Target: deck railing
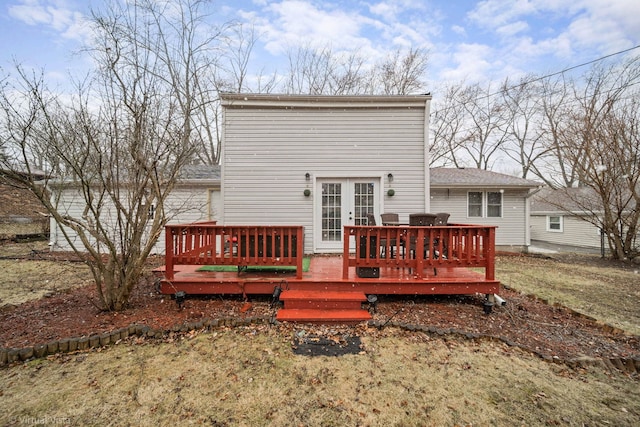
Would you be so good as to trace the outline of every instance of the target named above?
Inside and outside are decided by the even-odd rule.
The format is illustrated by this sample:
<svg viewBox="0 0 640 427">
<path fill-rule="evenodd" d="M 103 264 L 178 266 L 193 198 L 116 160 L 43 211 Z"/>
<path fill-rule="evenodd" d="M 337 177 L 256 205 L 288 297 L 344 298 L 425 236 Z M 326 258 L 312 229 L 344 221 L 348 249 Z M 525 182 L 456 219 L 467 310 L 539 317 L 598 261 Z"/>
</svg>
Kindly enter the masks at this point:
<svg viewBox="0 0 640 427">
<path fill-rule="evenodd" d="M 347 279 L 349 275 L 349 267 L 364 268 L 398 267 L 412 269 L 417 279 L 421 279 L 425 268 L 434 268 L 436 273 L 438 267 L 485 267 L 485 280 L 495 280 L 495 226 L 486 226 L 455 224 L 443 226 L 344 226 L 343 279 Z"/>
<path fill-rule="evenodd" d="M 302 278 L 303 258 L 303 226 L 218 225 L 214 222 L 199 222 L 190 224 L 170 225 L 165 226 L 166 238 L 165 275 L 168 280 L 172 280 L 174 276 L 174 266 L 179 264 L 194 265 L 234 265 L 240 268 L 250 266 L 295 266 L 297 278 Z"/>
</svg>

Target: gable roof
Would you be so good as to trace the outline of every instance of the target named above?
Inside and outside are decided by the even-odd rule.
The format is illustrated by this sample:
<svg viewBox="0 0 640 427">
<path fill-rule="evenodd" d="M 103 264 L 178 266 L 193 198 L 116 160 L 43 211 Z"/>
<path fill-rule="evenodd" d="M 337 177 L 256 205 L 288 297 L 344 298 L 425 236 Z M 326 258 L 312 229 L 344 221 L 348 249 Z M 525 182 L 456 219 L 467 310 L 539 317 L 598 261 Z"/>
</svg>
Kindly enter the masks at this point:
<svg viewBox="0 0 640 427">
<path fill-rule="evenodd" d="M 541 187 L 543 184 L 539 182 L 504 174 L 476 168 L 451 168 L 438 167 L 430 169 L 430 187 L 435 188 L 535 188 Z"/>
<path fill-rule="evenodd" d="M 531 213 L 547 213 L 568 212 L 575 213 L 596 212 L 602 210 L 601 200 L 593 189 L 589 187 L 578 187 L 554 189 L 546 187 L 536 194 L 531 198 Z"/>
</svg>

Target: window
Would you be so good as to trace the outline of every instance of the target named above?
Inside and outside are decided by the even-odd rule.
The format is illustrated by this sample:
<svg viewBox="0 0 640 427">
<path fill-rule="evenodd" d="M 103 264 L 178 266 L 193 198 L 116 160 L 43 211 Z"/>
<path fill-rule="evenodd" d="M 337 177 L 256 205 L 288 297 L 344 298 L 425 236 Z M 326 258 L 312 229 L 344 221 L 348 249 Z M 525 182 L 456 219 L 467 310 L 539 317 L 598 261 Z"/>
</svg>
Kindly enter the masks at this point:
<svg viewBox="0 0 640 427">
<path fill-rule="evenodd" d="M 502 217 L 502 192 L 468 192 L 468 217 Z"/>
<path fill-rule="evenodd" d="M 468 192 L 468 217 L 482 217 L 483 193 L 481 192 Z"/>
<path fill-rule="evenodd" d="M 498 192 L 487 192 L 487 217 L 502 217 L 502 193 Z"/>
<path fill-rule="evenodd" d="M 563 232 L 563 217 L 561 216 L 547 216 L 547 231 L 554 232 Z"/>
</svg>

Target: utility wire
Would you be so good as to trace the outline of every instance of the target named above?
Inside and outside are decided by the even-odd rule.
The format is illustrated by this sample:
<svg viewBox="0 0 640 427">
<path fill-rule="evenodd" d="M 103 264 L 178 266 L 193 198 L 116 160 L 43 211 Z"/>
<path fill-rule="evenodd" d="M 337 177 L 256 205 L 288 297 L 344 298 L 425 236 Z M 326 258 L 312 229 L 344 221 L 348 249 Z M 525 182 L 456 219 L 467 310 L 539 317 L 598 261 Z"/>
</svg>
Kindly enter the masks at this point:
<svg viewBox="0 0 640 427">
<path fill-rule="evenodd" d="M 557 75 L 563 74 L 569 71 L 589 65 L 604 60 L 608 58 L 626 53 L 640 48 L 640 44 L 630 48 L 619 51 L 576 65 L 539 77 L 502 89 L 496 92 L 490 93 L 477 98 L 476 100 L 486 99 L 499 94 L 510 91 L 510 90 L 528 85 Z M 454 107 L 448 107 L 443 109 L 431 112 L 431 116 L 441 111 L 445 111 Z"/>
</svg>

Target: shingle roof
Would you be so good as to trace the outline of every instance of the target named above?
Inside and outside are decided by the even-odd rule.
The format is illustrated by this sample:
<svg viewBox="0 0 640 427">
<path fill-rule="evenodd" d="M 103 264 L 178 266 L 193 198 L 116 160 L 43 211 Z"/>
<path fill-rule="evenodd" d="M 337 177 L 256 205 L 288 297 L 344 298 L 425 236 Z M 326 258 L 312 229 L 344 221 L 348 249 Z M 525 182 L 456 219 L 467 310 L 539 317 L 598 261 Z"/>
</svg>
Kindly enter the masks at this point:
<svg viewBox="0 0 640 427">
<path fill-rule="evenodd" d="M 594 190 L 588 187 L 566 188 L 555 189 L 546 187 L 531 198 L 531 212 L 573 212 L 575 213 L 589 211 L 597 211 L 601 210 L 601 201 Z"/>
<path fill-rule="evenodd" d="M 219 165 L 187 165 L 182 168 L 180 176 L 181 180 L 191 181 L 198 180 L 202 180 L 221 181 L 221 170 Z"/>
<path fill-rule="evenodd" d="M 431 188 L 444 187 L 448 188 L 457 187 L 513 187 L 536 188 L 544 185 L 539 182 L 499 173 L 475 168 L 450 168 L 439 167 L 430 169 Z"/>
</svg>

